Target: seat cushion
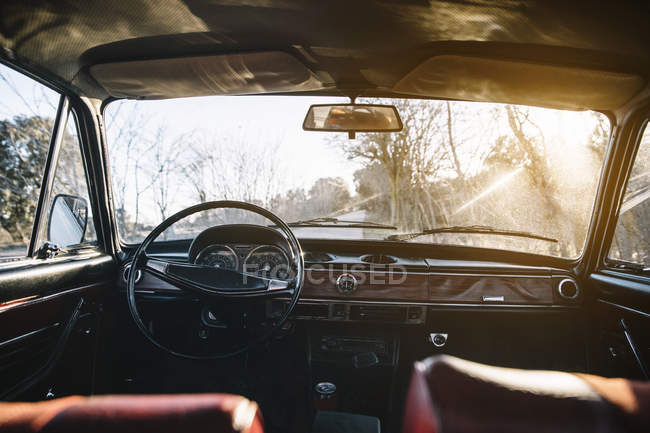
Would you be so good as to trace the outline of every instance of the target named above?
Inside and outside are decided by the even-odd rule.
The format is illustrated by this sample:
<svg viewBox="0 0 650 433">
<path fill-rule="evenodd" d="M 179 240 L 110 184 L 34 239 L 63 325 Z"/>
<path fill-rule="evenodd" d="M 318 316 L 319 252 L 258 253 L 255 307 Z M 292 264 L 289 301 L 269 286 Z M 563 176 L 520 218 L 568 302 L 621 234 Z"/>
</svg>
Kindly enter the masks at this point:
<svg viewBox="0 0 650 433">
<path fill-rule="evenodd" d="M 263 423 L 257 404 L 241 396 L 222 394 L 189 394 L 187 395 L 119 395 L 88 397 L 76 396 L 34 403 L 0 403 L 0 430 L 4 433 L 32 432 L 53 433 L 110 433 L 185 433 L 209 431 L 215 433 L 263 433 Z"/>
<path fill-rule="evenodd" d="M 650 397 L 650 384 L 645 383 L 552 371 L 533 371 L 494 367 L 443 355 L 424 360 L 415 364 L 406 406 L 403 433 L 462 433 L 495 432 L 502 433 L 567 432 L 586 432 L 593 433 L 604 432 L 643 431 L 650 424 L 648 404 Z M 618 400 L 616 396 L 623 388 L 628 390 L 627 394 Z M 603 393 L 604 389 L 610 390 L 609 395 Z"/>
</svg>

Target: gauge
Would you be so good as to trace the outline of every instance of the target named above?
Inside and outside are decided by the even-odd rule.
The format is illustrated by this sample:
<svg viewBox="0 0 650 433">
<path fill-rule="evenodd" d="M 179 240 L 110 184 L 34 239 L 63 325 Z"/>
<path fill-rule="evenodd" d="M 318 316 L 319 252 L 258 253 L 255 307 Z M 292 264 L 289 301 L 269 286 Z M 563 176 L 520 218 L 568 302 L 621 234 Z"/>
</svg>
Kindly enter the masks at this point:
<svg viewBox="0 0 650 433">
<path fill-rule="evenodd" d="M 229 247 L 225 245 L 210 245 L 199 252 L 195 260 L 195 263 L 222 269 L 236 270 L 238 266 L 238 260 L 234 251 Z"/>
<path fill-rule="evenodd" d="M 244 262 L 244 271 L 250 273 L 269 278 L 286 279 L 289 273 L 289 261 L 284 251 L 275 246 L 267 245 L 263 245 L 255 248 L 249 253 Z"/>
</svg>

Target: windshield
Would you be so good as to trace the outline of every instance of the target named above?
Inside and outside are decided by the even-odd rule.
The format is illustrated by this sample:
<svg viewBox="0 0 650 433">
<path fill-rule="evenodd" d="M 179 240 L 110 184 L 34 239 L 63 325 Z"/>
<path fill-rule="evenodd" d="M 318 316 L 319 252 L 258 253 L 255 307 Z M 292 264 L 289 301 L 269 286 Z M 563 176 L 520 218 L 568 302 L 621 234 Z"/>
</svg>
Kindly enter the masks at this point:
<svg viewBox="0 0 650 433">
<path fill-rule="evenodd" d="M 267 208 L 286 221 L 298 223 L 292 227 L 299 238 L 362 239 L 397 239 L 401 242 L 449 244 L 512 250 L 570 258 L 579 256 L 584 245 L 609 132 L 609 120 L 596 112 L 577 112 L 499 104 L 406 99 L 358 99 L 357 103 L 387 103 L 396 105 L 405 128 L 399 133 L 358 133 L 353 140 L 343 133 L 302 131 L 302 123 L 311 104 L 348 103 L 347 97 L 259 96 L 220 96 L 151 101 L 117 101 L 107 105 L 106 119 L 116 219 L 123 242 L 139 243 L 155 225 L 179 210 L 200 202 L 225 199 L 251 202 Z M 190 238 L 206 227 L 190 222 L 165 235 L 167 239 Z M 529 233 L 538 237 L 511 236 L 508 231 Z M 399 238 L 395 234 L 417 233 Z M 482 230 L 462 229 L 471 225 Z"/>
</svg>

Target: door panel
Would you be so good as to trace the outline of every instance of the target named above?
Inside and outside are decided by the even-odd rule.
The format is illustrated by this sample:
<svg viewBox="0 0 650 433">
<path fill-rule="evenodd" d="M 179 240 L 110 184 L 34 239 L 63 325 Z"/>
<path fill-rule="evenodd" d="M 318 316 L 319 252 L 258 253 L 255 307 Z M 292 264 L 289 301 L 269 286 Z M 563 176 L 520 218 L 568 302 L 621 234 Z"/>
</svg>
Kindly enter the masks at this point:
<svg viewBox="0 0 650 433">
<path fill-rule="evenodd" d="M 611 156 L 620 163 L 619 178 L 625 179 L 625 185 L 617 184 L 610 191 L 615 199 L 616 207 L 606 208 L 610 214 L 610 219 L 602 224 L 603 243 L 599 250 L 598 260 L 587 282 L 592 301 L 593 331 L 592 357 L 598 373 L 608 376 L 619 376 L 647 380 L 650 361 L 650 227 L 650 131 L 647 121 L 647 107 L 643 107 L 639 115 L 629 117 L 629 136 L 630 145 L 622 147 Z M 623 134 L 622 139 L 628 139 Z"/>
<path fill-rule="evenodd" d="M 0 270 L 0 291 L 2 298 L 0 305 L 0 399 L 36 400 L 45 398 L 49 390 L 57 397 L 74 393 L 89 394 L 93 392 L 93 378 L 94 360 L 105 293 L 111 284 L 115 269 L 113 260 L 110 256 L 97 254 L 91 257 L 55 259 L 57 263 L 46 261 L 33 265 Z"/>
<path fill-rule="evenodd" d="M 590 287 L 597 298 L 592 309 L 594 328 L 591 356 L 595 372 L 608 377 L 624 377 L 636 379 L 647 380 L 650 357 L 650 286 L 637 277 L 623 275 L 605 270 L 601 273 L 592 275 L 589 280 Z"/>
</svg>

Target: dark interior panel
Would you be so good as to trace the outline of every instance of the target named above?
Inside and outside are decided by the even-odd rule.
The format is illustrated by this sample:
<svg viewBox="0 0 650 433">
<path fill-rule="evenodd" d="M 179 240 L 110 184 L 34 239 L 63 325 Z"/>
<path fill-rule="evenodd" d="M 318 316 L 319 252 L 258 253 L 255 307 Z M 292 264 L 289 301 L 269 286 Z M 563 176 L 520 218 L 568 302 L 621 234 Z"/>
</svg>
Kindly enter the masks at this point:
<svg viewBox="0 0 650 433">
<path fill-rule="evenodd" d="M 590 275 L 587 283 L 594 296 L 593 303 L 589 311 L 592 325 L 590 338 L 592 342 L 590 354 L 595 373 L 609 377 L 623 377 L 644 380 L 648 380 L 650 373 L 650 293 L 643 277 L 610 270 L 605 270 L 600 273 Z"/>
<path fill-rule="evenodd" d="M 422 346 L 428 349 L 420 355 L 424 357 L 435 354 L 444 353 L 487 364 L 507 367 L 588 372 L 590 367 L 587 362 L 585 338 L 587 324 L 580 309 L 571 309 L 564 311 L 545 311 L 482 309 L 448 310 L 440 308 L 431 308 L 428 313 L 426 333 L 447 333 L 447 340 L 443 347 L 435 347 L 432 343 Z"/>
<path fill-rule="evenodd" d="M 595 304 L 590 314 L 595 325 L 592 329 L 592 350 L 590 354 L 593 360 L 594 370 L 597 374 L 608 377 L 623 377 L 644 380 L 648 379 L 650 356 L 650 315 L 637 310 L 633 310 L 611 302 L 599 300 Z"/>
<path fill-rule="evenodd" d="M 50 265 L 45 263 L 30 267 L 22 267 L 3 271 L 0 279 L 4 285 L 18 282 L 9 293 L 31 295 L 12 301 L 5 302 L 0 310 L 0 388 L 3 392 L 2 399 L 37 400 L 75 394 L 90 394 L 94 392 L 95 354 L 99 336 L 101 316 L 104 309 L 103 299 L 108 289 L 112 286 L 110 272 L 113 262 L 107 255 L 87 260 L 69 260 Z M 41 284 L 28 285 L 29 278 Z M 52 270 L 51 275 L 44 272 L 45 266 Z"/>
</svg>

